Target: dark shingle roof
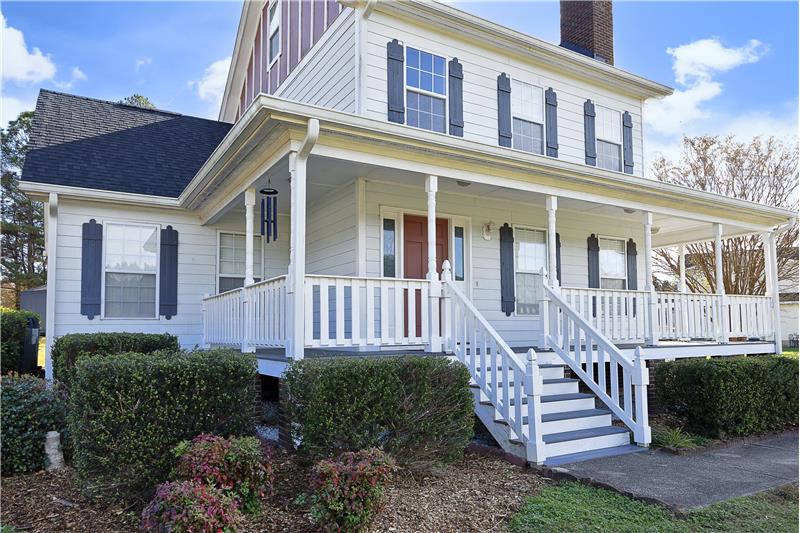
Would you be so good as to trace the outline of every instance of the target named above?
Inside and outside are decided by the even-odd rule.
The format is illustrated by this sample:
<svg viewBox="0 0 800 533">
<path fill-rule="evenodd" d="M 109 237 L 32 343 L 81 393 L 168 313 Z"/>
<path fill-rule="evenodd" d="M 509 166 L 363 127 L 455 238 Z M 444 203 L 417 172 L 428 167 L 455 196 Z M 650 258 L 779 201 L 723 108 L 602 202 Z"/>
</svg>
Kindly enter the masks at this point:
<svg viewBox="0 0 800 533">
<path fill-rule="evenodd" d="M 178 196 L 231 128 L 230 124 L 157 110 L 149 110 L 122 104 L 44 90 L 41 90 L 37 101 L 28 151 L 22 174 L 25 181 L 171 197 Z"/>
</svg>

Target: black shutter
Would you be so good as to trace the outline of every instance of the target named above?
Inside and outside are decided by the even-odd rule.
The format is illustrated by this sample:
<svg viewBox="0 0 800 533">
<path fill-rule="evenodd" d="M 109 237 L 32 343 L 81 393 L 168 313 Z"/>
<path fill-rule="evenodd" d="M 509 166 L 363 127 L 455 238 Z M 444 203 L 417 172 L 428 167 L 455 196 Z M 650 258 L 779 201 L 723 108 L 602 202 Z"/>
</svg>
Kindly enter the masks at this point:
<svg viewBox="0 0 800 533">
<path fill-rule="evenodd" d="M 562 272 L 561 249 L 561 243 L 560 234 L 556 232 L 556 271 L 557 279 L 560 286 L 562 282 Z"/>
<path fill-rule="evenodd" d="M 81 314 L 87 316 L 90 320 L 99 315 L 101 310 L 102 252 L 103 228 L 101 224 L 97 224 L 94 218 L 82 225 L 81 288 Z"/>
<path fill-rule="evenodd" d="M 631 116 L 629 112 L 625 111 L 622 116 L 622 127 L 623 153 L 624 173 L 633 174 L 634 165 L 633 158 L 633 150 L 632 131 L 633 125 Z"/>
<path fill-rule="evenodd" d="M 626 246 L 627 272 L 627 290 L 637 290 L 638 285 L 637 266 L 637 253 L 636 244 L 633 239 L 628 239 Z"/>
<path fill-rule="evenodd" d="M 169 320 L 177 314 L 178 259 L 178 232 L 169 225 L 166 228 L 161 230 L 160 251 L 160 270 L 159 293 L 159 315 L 164 316 Z"/>
<path fill-rule="evenodd" d="M 596 166 L 596 144 L 595 121 L 596 112 L 595 111 L 595 106 L 591 100 L 587 100 L 584 104 L 584 129 L 585 151 L 585 162 L 589 165 Z"/>
<path fill-rule="evenodd" d="M 588 260 L 588 288 L 600 288 L 599 257 L 599 240 L 594 233 L 587 238 Z M 596 316 L 596 297 L 592 297 L 592 307 L 593 317 Z"/>
<path fill-rule="evenodd" d="M 399 43 L 396 38 L 387 44 L 387 81 L 388 121 L 404 124 L 405 120 L 404 116 L 405 112 L 404 99 L 404 52 L 403 45 Z"/>
<path fill-rule="evenodd" d="M 557 122 L 557 97 L 555 92 L 552 88 L 548 88 L 545 92 L 545 113 L 546 135 L 546 155 L 552 157 L 558 157 L 558 145 Z"/>
<path fill-rule="evenodd" d="M 506 223 L 499 229 L 500 237 L 500 263 L 501 285 L 501 310 L 509 317 L 515 310 L 514 276 L 514 242 L 513 229 Z"/>
<path fill-rule="evenodd" d="M 501 73 L 497 79 L 498 118 L 498 126 L 499 146 L 511 147 L 512 129 L 511 104 L 511 88 L 510 79 L 505 73 Z"/>
<path fill-rule="evenodd" d="M 456 136 L 463 137 L 463 129 L 464 125 L 463 114 L 463 69 L 457 58 L 453 58 L 449 63 L 449 67 L 448 71 L 449 77 L 449 134 Z"/>
</svg>

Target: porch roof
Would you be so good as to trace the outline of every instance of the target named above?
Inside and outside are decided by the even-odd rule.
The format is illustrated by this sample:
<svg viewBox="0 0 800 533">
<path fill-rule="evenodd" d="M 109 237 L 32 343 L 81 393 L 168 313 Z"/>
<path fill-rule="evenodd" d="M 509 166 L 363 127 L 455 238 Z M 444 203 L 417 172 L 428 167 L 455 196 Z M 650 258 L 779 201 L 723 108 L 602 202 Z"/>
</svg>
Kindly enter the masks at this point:
<svg viewBox="0 0 800 533">
<path fill-rule="evenodd" d="M 790 221 L 797 215 L 792 211 L 653 180 L 477 142 L 265 95 L 260 95 L 209 158 L 180 196 L 179 204 L 185 208 L 201 210 L 201 218 L 207 220 L 284 159 L 290 151 L 296 151 L 304 138 L 309 120 L 317 119 L 320 124 L 319 138 L 312 152 L 313 156 L 350 162 L 354 165 L 380 167 L 422 176 L 429 174 L 447 178 L 637 210 L 704 223 L 724 223 L 740 229 L 739 233 L 765 231 Z M 654 244 L 662 246 L 710 238 L 711 231 L 699 231 L 678 225 L 672 237 L 660 236 Z"/>
</svg>

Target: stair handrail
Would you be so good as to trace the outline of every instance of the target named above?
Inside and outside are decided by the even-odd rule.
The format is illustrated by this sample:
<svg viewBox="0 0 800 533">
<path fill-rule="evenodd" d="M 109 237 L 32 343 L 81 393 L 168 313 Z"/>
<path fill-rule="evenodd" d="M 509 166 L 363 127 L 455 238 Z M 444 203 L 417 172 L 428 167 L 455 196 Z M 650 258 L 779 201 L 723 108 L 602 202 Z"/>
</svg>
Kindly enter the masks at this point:
<svg viewBox="0 0 800 533">
<path fill-rule="evenodd" d="M 547 346 L 553 350 L 609 409 L 632 430 L 636 443 L 642 446 L 648 446 L 651 441 L 651 432 L 648 420 L 647 389 L 649 382 L 649 375 L 641 348 L 637 346 L 633 362 L 629 361 L 618 347 L 593 326 L 564 299 L 557 289 L 550 286 L 546 270 L 541 270 L 542 293 L 540 299 L 544 307 L 548 307 L 543 322 Z M 615 365 L 621 368 L 623 376 L 623 394 L 624 404 L 620 402 L 618 383 L 618 376 Z M 605 365 L 605 353 L 609 355 L 610 371 L 609 382 L 610 394 L 606 392 Z M 562 339 L 558 338 L 558 311 L 562 313 Z M 580 355 L 582 347 L 586 357 L 586 370 L 583 368 Z M 576 332 L 574 339 L 569 336 L 571 321 Z M 597 379 L 596 380 L 593 366 L 594 361 L 598 363 Z M 585 336 L 585 348 L 581 344 L 581 331 Z M 596 360 L 593 354 L 595 345 L 598 347 Z M 574 350 L 570 350 L 570 343 L 575 340 Z M 635 396 L 635 414 L 633 408 L 633 400 Z"/>
<path fill-rule="evenodd" d="M 530 348 L 524 363 L 483 315 L 457 286 L 453 279 L 449 261 L 445 260 L 442 269 L 442 278 L 444 287 L 443 320 L 444 349 L 451 351 L 468 368 L 471 377 L 477 384 L 482 394 L 487 397 L 496 411 L 506 422 L 526 448 L 527 461 L 541 464 L 545 458 L 542 435 L 540 398 L 543 382 L 535 351 Z M 467 356 L 467 326 L 472 320 L 472 348 Z M 460 309 L 462 324 L 456 323 L 456 309 Z M 526 396 L 527 412 L 523 415 L 522 397 Z M 515 399 L 513 409 L 509 400 L 512 387 Z M 480 358 L 476 355 L 479 336 L 481 340 Z M 487 352 L 493 343 L 492 356 L 487 362 Z M 528 425 L 524 424 L 524 416 L 528 417 Z M 500 358 L 499 373 L 496 355 Z M 463 334 L 461 339 L 457 338 L 460 330 Z M 478 325 L 482 331 L 482 337 L 478 333 Z M 502 397 L 498 394 L 502 388 Z"/>
</svg>

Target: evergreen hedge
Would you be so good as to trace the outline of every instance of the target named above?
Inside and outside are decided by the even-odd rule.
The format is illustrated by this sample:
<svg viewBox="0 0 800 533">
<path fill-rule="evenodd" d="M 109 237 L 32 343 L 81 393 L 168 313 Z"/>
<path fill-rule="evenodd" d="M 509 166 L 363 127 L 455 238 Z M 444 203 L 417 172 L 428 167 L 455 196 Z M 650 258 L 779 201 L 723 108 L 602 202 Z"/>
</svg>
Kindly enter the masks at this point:
<svg viewBox="0 0 800 533">
<path fill-rule="evenodd" d="M 654 383 L 657 400 L 661 409 L 682 419 L 687 431 L 713 438 L 749 435 L 796 426 L 798 421 L 798 359 L 778 356 L 751 356 L 745 357 L 706 359 L 685 359 L 656 365 L 654 371 Z"/>
<path fill-rule="evenodd" d="M 391 454 L 400 465 L 415 470 L 425 470 L 439 462 L 450 462 L 459 458 L 473 436 L 473 404 L 468 371 L 462 364 L 434 356 L 308 359 L 292 362 L 285 375 L 282 403 L 293 428 L 293 437 L 301 441 L 300 451 L 312 459 L 334 457 L 343 452 L 379 447 Z"/>
<path fill-rule="evenodd" d="M 105 496 L 129 498 L 148 498 L 156 485 L 166 479 L 175 459 L 172 450 L 180 441 L 189 440 L 202 433 L 212 433 L 224 436 L 252 434 L 255 426 L 256 364 L 254 356 L 230 350 L 212 350 L 189 353 L 124 354 L 80 360 L 76 366 L 70 391 L 68 422 L 74 449 L 74 464 L 81 482 L 88 490 Z"/>
<path fill-rule="evenodd" d="M 0 373 L 5 374 L 18 371 L 20 358 L 21 359 L 24 345 L 24 341 L 28 323 L 28 318 L 35 317 L 41 325 L 41 318 L 37 313 L 29 311 L 19 310 L 4 307 L 0 309 L 0 330 L 2 334 L 0 337 L 0 351 L 3 355 L 0 359 Z"/>
</svg>

